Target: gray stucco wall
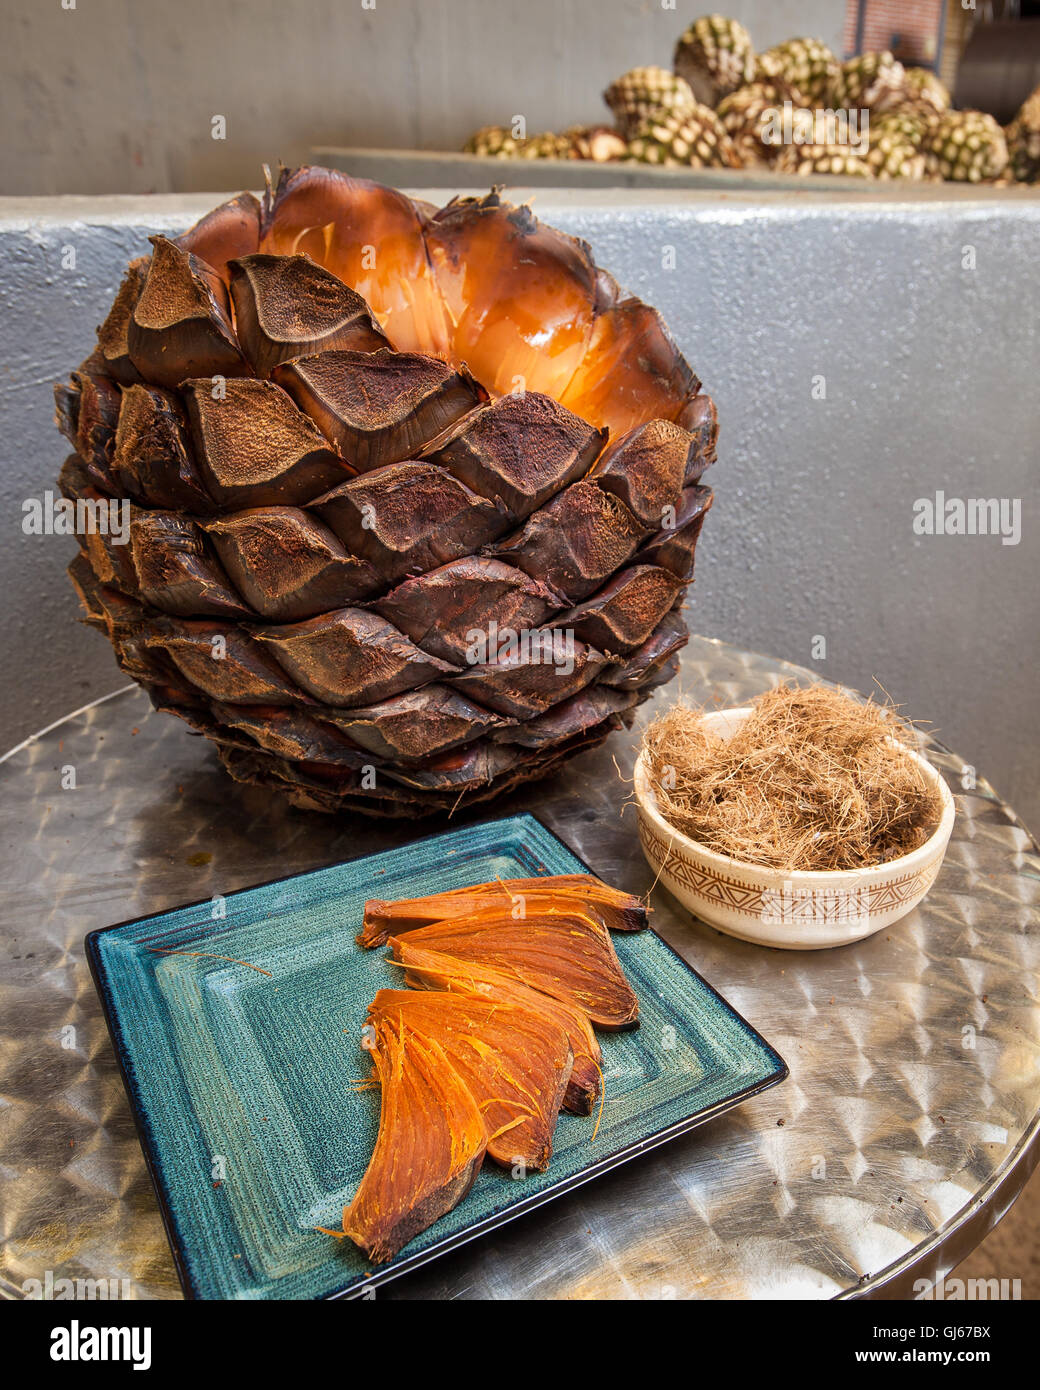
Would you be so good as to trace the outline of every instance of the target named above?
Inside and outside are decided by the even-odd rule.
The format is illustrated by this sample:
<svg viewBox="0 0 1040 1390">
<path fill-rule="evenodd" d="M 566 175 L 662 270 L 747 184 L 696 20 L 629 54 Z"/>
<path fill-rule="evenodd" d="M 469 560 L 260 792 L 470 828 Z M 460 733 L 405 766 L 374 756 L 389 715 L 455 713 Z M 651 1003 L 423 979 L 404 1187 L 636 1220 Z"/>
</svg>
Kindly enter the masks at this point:
<svg viewBox="0 0 1040 1390">
<path fill-rule="evenodd" d="M 600 262 L 660 309 L 720 409 L 720 461 L 710 476 L 718 497 L 701 542 L 690 616 L 697 631 L 812 666 L 824 676 L 867 690 L 874 678 L 991 779 L 1034 829 L 1040 825 L 1040 741 L 1037 736 L 1040 566 L 1035 482 L 1040 441 L 1040 200 L 1023 198 L 905 203 L 892 193 L 816 202 L 810 194 L 749 199 L 725 194 L 540 191 L 539 215 L 590 240 Z M 75 625 L 77 606 L 62 570 L 74 543 L 21 534 L 21 502 L 51 484 L 65 451 L 51 424 L 51 383 L 85 355 L 127 258 L 142 251 L 147 232 L 186 226 L 213 199 L 0 200 L 0 442 L 0 571 L 4 664 L 0 704 L 6 745 L 122 681 L 102 638 Z M 1021 541 L 1007 546 L 994 536 L 915 536 L 913 503 L 939 490 L 949 497 L 1021 499 Z M 76 269 L 61 270 L 62 247 L 76 250 Z M 827 638 L 826 660 L 812 659 L 815 636 Z M 825 377 L 826 399 L 813 399 L 813 379 Z M 675 269 L 663 269 L 667 247 L 675 247 Z M 966 247 L 974 248 L 975 269 L 965 269 Z"/>
<path fill-rule="evenodd" d="M 75 9 L 64 9 L 60 0 L 6 0 L 0 54 L 0 129 L 4 131 L 0 192 L 8 194 L 155 192 L 236 187 L 254 182 L 261 162 L 304 163 L 313 144 L 458 149 L 475 128 L 524 114 L 531 132 L 608 118 L 599 94 L 611 80 L 634 65 L 670 64 L 676 40 L 687 24 L 707 8 L 668 0 L 314 0 L 150 0 L 71 0 Z M 727 0 L 724 11 L 747 24 L 759 49 L 798 34 L 816 35 L 840 53 L 845 0 Z M 226 119 L 226 139 L 213 140 L 210 125 L 215 114 Z"/>
</svg>

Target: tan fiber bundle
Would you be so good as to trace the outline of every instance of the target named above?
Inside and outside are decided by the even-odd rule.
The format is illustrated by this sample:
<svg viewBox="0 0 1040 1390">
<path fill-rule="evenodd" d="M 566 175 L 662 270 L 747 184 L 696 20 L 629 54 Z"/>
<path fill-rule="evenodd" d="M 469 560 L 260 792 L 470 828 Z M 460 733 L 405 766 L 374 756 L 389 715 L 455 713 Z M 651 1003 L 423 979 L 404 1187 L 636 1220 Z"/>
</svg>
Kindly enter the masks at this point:
<svg viewBox="0 0 1040 1390">
<path fill-rule="evenodd" d="M 913 730 L 888 706 L 860 702 L 819 683 L 804 689 L 782 685 L 754 700 L 752 714 L 729 739 L 722 739 L 703 723 L 703 711 L 679 705 L 657 718 L 643 736 L 651 781 L 662 815 L 676 830 L 711 849 L 748 863 L 782 869 L 833 871 L 869 867 L 907 854 L 925 842 L 940 820 L 941 800 L 908 750 Z"/>
</svg>

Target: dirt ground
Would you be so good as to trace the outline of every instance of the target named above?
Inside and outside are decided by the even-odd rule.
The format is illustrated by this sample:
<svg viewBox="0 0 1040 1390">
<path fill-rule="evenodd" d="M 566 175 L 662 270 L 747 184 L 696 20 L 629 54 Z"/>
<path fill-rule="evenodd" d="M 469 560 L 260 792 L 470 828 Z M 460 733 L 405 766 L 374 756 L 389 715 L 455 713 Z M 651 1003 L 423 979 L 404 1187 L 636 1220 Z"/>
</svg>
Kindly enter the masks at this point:
<svg viewBox="0 0 1040 1390">
<path fill-rule="evenodd" d="M 1021 1299 L 1026 1300 L 1040 1300 L 1040 1169 L 1033 1174 L 1026 1187 L 1003 1220 L 956 1270 L 956 1277 L 965 1280 L 973 1278 L 1021 1280 Z"/>
</svg>

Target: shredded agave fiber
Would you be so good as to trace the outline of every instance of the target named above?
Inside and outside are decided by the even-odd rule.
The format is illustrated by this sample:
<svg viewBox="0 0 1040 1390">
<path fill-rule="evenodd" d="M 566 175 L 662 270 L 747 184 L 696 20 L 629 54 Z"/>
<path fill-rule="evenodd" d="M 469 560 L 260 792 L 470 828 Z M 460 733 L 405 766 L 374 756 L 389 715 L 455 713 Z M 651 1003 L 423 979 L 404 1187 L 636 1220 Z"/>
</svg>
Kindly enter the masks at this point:
<svg viewBox="0 0 1040 1390">
<path fill-rule="evenodd" d="M 862 703 L 819 683 L 802 689 L 783 684 L 754 700 L 752 715 L 726 740 L 704 724 L 704 711 L 679 704 L 654 720 L 643 737 L 651 783 L 662 815 L 677 831 L 715 851 L 752 864 L 789 870 L 832 871 L 869 867 L 906 854 L 921 846 L 935 829 L 941 814 L 941 799 L 907 749 L 914 732 L 890 704 Z"/>
</svg>

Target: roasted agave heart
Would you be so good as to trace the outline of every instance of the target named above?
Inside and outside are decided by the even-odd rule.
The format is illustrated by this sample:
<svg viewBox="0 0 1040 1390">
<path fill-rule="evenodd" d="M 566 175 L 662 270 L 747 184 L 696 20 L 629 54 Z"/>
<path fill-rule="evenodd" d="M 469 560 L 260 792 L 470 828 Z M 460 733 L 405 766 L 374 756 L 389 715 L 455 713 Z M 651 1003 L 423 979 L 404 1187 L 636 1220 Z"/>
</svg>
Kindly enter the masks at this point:
<svg viewBox="0 0 1040 1390">
<path fill-rule="evenodd" d="M 122 668 L 168 710 L 211 738 L 234 778 L 279 789 L 303 807 L 407 816 L 451 808 L 546 774 L 632 719 L 636 705 L 671 674 L 688 635 L 679 613 L 711 493 L 699 479 L 716 454 L 716 411 L 653 309 L 622 292 L 585 246 L 493 195 L 433 208 L 386 187 L 320 168 L 285 169 L 261 200 L 241 193 L 180 237 L 152 237 L 152 254 L 132 260 L 89 358 L 56 391 L 58 424 L 74 447 L 60 478 L 67 498 L 130 501 L 129 543 L 88 532 L 70 571 L 91 623 L 108 634 Z"/>
</svg>

